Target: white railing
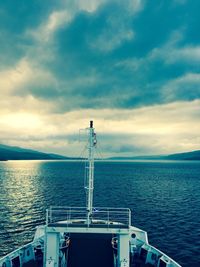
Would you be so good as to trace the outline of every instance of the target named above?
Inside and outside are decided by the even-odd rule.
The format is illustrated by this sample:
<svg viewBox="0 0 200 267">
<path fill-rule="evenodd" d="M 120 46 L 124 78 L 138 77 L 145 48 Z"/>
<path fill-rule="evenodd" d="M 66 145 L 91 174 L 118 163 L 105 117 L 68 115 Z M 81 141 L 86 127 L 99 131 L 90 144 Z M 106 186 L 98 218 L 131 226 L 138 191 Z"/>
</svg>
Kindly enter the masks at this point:
<svg viewBox="0 0 200 267">
<path fill-rule="evenodd" d="M 38 245 L 41 245 L 40 241 L 41 242 L 42 242 L 42 238 L 40 238 L 36 240 L 28 243 L 25 245 L 20 247 L 6 255 L 0 258 L 0 266 L 3 266 L 3 263 L 9 261 L 14 257 L 20 256 L 20 257 L 24 256 L 24 253 L 23 253 L 26 249 L 30 248 L 32 249 Z M 30 252 L 30 259 L 35 259 L 34 258 L 34 257 Z M 32 255 L 32 258 L 31 257 Z"/>
<path fill-rule="evenodd" d="M 88 224 L 88 227 L 101 226 L 105 225 L 109 227 L 129 227 L 131 224 L 131 213 L 130 209 L 124 208 L 114 208 L 96 207 L 98 208 L 93 208 L 92 213 L 92 215 L 90 219 L 90 224 Z M 80 226 L 82 223 L 83 227 L 86 223 L 87 215 L 87 211 L 85 207 L 68 207 L 56 206 L 52 206 L 47 210 L 46 215 L 46 224 L 48 225 L 57 223 L 72 224 L 74 225 L 72 226 Z"/>
</svg>

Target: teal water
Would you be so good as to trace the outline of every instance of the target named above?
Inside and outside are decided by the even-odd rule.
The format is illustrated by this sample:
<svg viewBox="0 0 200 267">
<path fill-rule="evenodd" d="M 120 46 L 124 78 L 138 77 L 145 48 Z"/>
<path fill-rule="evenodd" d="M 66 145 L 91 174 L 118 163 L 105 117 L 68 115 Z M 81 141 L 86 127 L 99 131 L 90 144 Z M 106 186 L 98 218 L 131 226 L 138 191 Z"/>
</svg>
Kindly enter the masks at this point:
<svg viewBox="0 0 200 267">
<path fill-rule="evenodd" d="M 195 267 L 200 266 L 200 196 L 200 162 L 166 162 L 99 162 L 95 163 L 95 183 L 94 206 L 129 207 L 132 211 L 132 224 L 148 232 L 149 242 L 176 260 L 183 266 Z M 45 217 L 45 210 L 51 205 L 85 206 L 85 193 L 83 189 L 84 163 L 78 162 L 56 161 L 11 161 L 9 162 L 0 162 L 0 256 L 7 254 L 7 253 L 32 240 L 36 226 L 44 223 Z"/>
</svg>

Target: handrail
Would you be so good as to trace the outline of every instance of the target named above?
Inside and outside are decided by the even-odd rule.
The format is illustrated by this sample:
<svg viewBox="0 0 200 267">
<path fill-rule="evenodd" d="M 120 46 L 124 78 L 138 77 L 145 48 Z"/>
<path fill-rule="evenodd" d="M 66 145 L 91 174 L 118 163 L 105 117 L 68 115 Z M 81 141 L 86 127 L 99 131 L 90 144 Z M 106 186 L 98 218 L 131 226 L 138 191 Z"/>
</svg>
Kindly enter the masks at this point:
<svg viewBox="0 0 200 267">
<path fill-rule="evenodd" d="M 101 207 L 97 207 L 92 209 L 91 220 L 90 224 L 88 224 L 88 227 L 93 226 L 99 224 L 106 224 L 109 228 L 111 224 L 116 226 L 116 225 L 129 227 L 131 224 L 131 213 L 130 209 L 124 208 L 115 208 Z M 64 222 L 67 224 L 77 223 L 82 224 L 80 223 L 85 224 L 85 223 L 87 219 L 87 211 L 85 207 L 76 207 L 56 206 L 51 206 L 46 212 L 46 225 Z"/>
<path fill-rule="evenodd" d="M 24 245 L 9 253 L 0 258 L 0 265 L 1 267 L 2 263 L 6 261 L 6 260 L 10 260 L 12 256 L 29 247 L 30 246 L 34 247 L 32 246 L 39 244 L 37 243 L 41 240 L 40 238 L 36 240 L 28 243 Z"/>
</svg>

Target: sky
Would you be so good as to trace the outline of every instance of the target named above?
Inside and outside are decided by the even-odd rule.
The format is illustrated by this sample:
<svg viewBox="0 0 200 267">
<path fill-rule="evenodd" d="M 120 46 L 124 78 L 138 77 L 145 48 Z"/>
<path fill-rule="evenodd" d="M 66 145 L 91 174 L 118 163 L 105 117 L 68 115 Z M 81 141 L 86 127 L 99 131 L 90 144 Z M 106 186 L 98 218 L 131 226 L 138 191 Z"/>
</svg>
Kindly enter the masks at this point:
<svg viewBox="0 0 200 267">
<path fill-rule="evenodd" d="M 98 149 L 104 157 L 113 156 L 156 155 L 196 150 L 200 149 L 200 15 L 200 0 L 53 0 L 21 0 L 17 1 L 9 0 L 0 2 L 0 143 L 34 149 L 45 152 L 51 152 L 71 156 L 79 156 L 83 145 L 79 140 L 79 130 L 88 127 L 89 121 L 93 119 L 98 139 Z"/>
</svg>

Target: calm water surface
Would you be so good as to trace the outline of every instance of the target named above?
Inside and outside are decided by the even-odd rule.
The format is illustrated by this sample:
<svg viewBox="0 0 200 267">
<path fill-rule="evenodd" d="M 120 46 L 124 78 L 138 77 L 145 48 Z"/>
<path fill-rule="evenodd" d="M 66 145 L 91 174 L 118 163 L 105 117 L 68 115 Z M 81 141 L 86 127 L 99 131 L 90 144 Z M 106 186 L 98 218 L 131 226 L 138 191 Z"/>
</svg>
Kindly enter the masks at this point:
<svg viewBox="0 0 200 267">
<path fill-rule="evenodd" d="M 200 168 L 200 162 L 97 162 L 95 172 L 95 186 L 94 205 L 99 206 L 128 207 L 132 209 L 132 224 L 147 231 L 150 243 L 158 248 L 179 262 L 182 266 L 195 267 L 200 266 Z M 80 162 L 52 161 L 12 161 L 8 162 L 0 162 L 0 256 L 7 254 L 7 253 L 32 240 L 36 226 L 44 223 L 45 217 L 45 209 L 51 205 L 85 206 L 85 193 L 83 189 L 83 184 L 84 164 Z"/>
</svg>

